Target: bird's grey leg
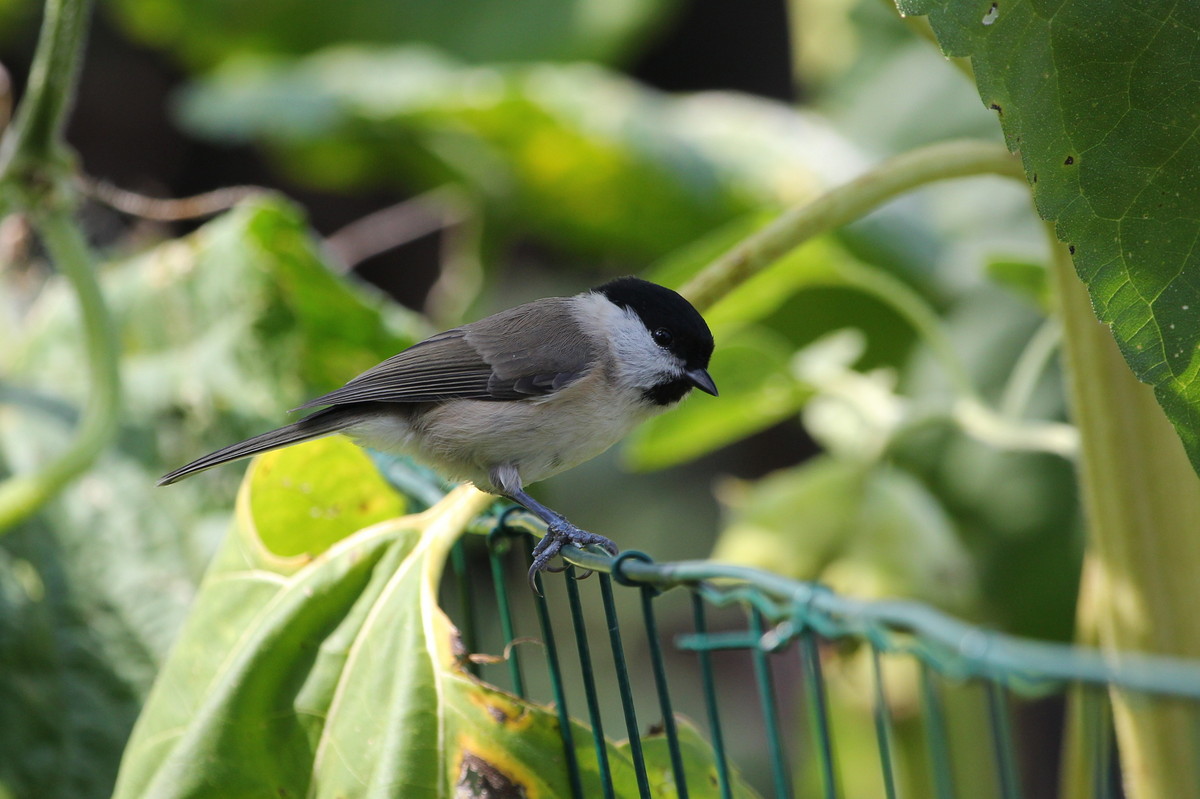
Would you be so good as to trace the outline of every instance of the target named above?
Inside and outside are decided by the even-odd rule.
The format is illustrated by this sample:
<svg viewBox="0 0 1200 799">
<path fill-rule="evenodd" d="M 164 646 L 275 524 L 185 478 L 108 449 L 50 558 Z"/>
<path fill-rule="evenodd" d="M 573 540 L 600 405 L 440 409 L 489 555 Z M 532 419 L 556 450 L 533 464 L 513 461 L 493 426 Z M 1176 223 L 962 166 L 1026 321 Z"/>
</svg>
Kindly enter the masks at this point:
<svg viewBox="0 0 1200 799">
<path fill-rule="evenodd" d="M 539 571 L 555 571 L 548 565 L 558 555 L 565 544 L 572 544 L 581 548 L 591 545 L 598 545 L 614 556 L 620 552 L 615 543 L 606 537 L 586 531 L 574 525 L 557 512 L 538 502 L 525 492 L 516 468 L 509 464 L 492 470 L 491 477 L 494 486 L 504 495 L 521 505 L 547 524 L 547 533 L 533 550 L 533 562 L 528 574 L 529 586 L 536 592 L 534 577 Z"/>
</svg>

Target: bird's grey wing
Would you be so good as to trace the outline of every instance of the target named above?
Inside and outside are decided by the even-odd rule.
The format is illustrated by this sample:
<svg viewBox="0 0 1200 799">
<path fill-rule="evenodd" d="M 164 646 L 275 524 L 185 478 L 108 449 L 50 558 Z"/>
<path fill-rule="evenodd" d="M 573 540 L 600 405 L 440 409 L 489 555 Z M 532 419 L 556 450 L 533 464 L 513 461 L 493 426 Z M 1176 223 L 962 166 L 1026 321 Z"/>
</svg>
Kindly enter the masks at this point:
<svg viewBox="0 0 1200 799">
<path fill-rule="evenodd" d="M 352 379 L 343 387 L 306 403 L 300 408 L 360 402 L 424 402 L 454 399 L 513 400 L 547 395 L 574 382 L 596 358 L 595 346 L 580 328 L 565 299 L 543 300 L 535 312 L 523 305 L 472 324 L 430 337 Z"/>
</svg>

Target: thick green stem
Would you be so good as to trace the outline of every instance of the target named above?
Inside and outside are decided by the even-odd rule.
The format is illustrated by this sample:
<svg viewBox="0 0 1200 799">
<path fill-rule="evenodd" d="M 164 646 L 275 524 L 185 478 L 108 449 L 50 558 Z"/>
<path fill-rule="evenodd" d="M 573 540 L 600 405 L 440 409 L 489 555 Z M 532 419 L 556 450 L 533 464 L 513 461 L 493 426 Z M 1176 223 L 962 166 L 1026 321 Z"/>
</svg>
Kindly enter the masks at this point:
<svg viewBox="0 0 1200 799">
<path fill-rule="evenodd" d="M 0 143 L 0 182 L 17 184 L 18 189 L 26 191 L 37 188 L 33 183 L 45 182 L 46 172 L 61 172 L 67 153 L 62 144 L 62 133 L 72 100 L 84 43 L 91 4 L 90 0 L 47 0 L 38 44 L 25 94 L 11 126 Z M 65 173 L 54 177 L 66 178 Z"/>
<path fill-rule="evenodd" d="M 680 290 L 702 312 L 735 287 L 808 239 L 856 220 L 888 201 L 923 185 L 946 179 L 986 174 L 995 174 L 1025 180 L 1020 161 L 999 144 L 968 140 L 939 143 L 894 157 L 853 181 L 833 189 L 810 203 L 786 212 L 765 228 L 747 239 L 708 266 Z"/>
<path fill-rule="evenodd" d="M 15 211 L 28 214 L 58 269 L 72 284 L 80 304 L 91 388 L 76 440 L 60 457 L 36 474 L 13 476 L 0 485 L 0 534 L 8 530 L 32 513 L 91 465 L 115 432 L 119 402 L 118 347 L 115 331 L 100 292 L 85 239 L 73 220 L 74 198 L 71 176 L 71 154 L 62 139 L 66 116 L 72 102 L 91 4 L 90 0 L 47 0 L 42 28 L 26 91 L 13 123 L 0 142 L 0 212 Z"/>
<path fill-rule="evenodd" d="M 115 434 L 119 403 L 118 343 L 114 325 L 106 309 L 86 244 L 69 211 L 58 209 L 47 212 L 31 211 L 37 229 L 56 265 L 71 283 L 79 300 L 91 388 L 76 439 L 70 447 L 52 463 L 36 474 L 14 476 L 0 485 L 0 535 L 33 513 L 68 483 L 87 469 Z"/>
<path fill-rule="evenodd" d="M 1150 387 L 1137 381 L 1120 353 L 1109 329 L 1097 321 L 1085 288 L 1061 245 L 1055 245 L 1054 273 L 1062 309 L 1069 394 L 1074 420 L 1081 433 L 1080 479 L 1088 525 L 1089 588 L 1081 598 L 1080 616 L 1096 619 L 1101 648 L 1115 661 L 1135 651 L 1200 658 L 1200 614 L 1195 613 L 1196 589 L 1194 566 L 1200 561 L 1200 484 L 1175 431 L 1164 415 Z M 1182 702 L 1150 699 L 1117 691 L 1113 695 L 1114 715 L 1127 791 L 1131 799 L 1200 796 L 1200 733 Z"/>
</svg>

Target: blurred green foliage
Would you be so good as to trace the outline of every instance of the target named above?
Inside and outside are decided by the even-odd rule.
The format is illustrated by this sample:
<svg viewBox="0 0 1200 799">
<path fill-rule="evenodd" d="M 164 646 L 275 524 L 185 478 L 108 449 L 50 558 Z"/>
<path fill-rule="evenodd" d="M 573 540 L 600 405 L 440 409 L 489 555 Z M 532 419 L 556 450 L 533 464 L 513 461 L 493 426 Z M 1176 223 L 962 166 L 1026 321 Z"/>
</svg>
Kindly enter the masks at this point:
<svg viewBox="0 0 1200 799">
<path fill-rule="evenodd" d="M 546 286 L 569 292 L 583 286 L 564 266 L 643 274 L 676 287 L 781 210 L 853 177 L 879 156 L 963 133 L 1000 137 L 971 85 L 876 2 L 796 3 L 813 26 L 843 45 L 801 76 L 812 94 L 806 109 L 726 92 L 667 96 L 615 71 L 670 14 L 672 2 L 530 2 L 246 3 L 116 0 L 106 8 L 136 40 L 168 52 L 192 75 L 175 108 L 185 130 L 214 141 L 258 144 L 289 179 L 339 192 L 415 192 L 451 184 L 471 197 L 489 236 L 480 249 L 486 293 L 460 303 L 487 310 Z M 284 461 L 310 476 L 300 483 L 267 480 L 272 460 L 258 466 L 233 533 L 219 546 L 239 472 L 225 469 L 162 492 L 151 488 L 156 475 L 209 449 L 276 425 L 284 412 L 433 331 L 426 320 L 329 271 L 301 213 L 280 199 L 265 199 L 238 208 L 188 236 L 103 268 L 103 288 L 121 327 L 126 406 L 120 438 L 100 465 L 0 547 L 0 664 L 16 677 L 0 681 L 0 751 L 0 786 L 19 796 L 102 796 L 112 786 L 117 755 L 156 673 L 168 663 L 130 758 L 122 792 L 175 779 L 174 763 L 203 785 L 196 752 L 241 752 L 240 731 L 200 719 L 202 705 L 221 720 L 280 706 L 279 686 L 253 682 L 273 669 L 327 687 L 310 650 L 274 662 L 252 642 L 239 651 L 256 670 L 188 674 L 187 661 L 222 656 L 282 589 L 271 578 L 228 597 L 212 586 L 231 576 L 231 552 L 268 563 L 286 581 L 311 558 L 404 507 L 338 447 L 291 452 Z M 717 555 L 870 595 L 910 596 L 1019 634 L 1066 639 L 1071 633 L 1081 545 L 1072 465 L 1055 455 L 1001 450 L 968 437 L 953 415 L 961 396 L 895 304 L 846 277 L 875 270 L 900 278 L 938 319 L 983 402 L 998 408 L 1011 393 L 1010 377 L 1049 312 L 1043 238 L 1024 189 L 977 181 L 913 196 L 847 230 L 809 242 L 731 293 L 707 313 L 718 339 L 712 367 L 721 398 L 696 397 L 635 433 L 624 452 L 626 464 L 646 470 L 684 464 L 801 418 L 826 453 L 759 479 L 724 482 Z M 29 470 L 63 445 L 85 387 L 71 298 L 57 279 L 31 291 L 16 270 L 0 272 L 0 329 L 0 474 Z M 295 604 L 310 632 L 341 623 L 386 557 L 401 562 L 415 543 L 400 533 L 328 587 L 342 604 L 322 610 Z M 1057 365 L 1050 362 L 1009 422 L 1064 416 Z M 280 780 L 306 780 L 319 702 L 306 719 L 288 711 L 285 748 L 297 769 Z M 223 547 L 176 654 L 166 661 L 207 563 Z M 555 264 L 526 282 L 531 259 L 495 243 L 543 247 Z M 1074 179 L 1058 164 L 1038 178 L 1056 198 Z M 370 684 L 380 686 L 397 660 L 366 663 Z M 716 521 L 686 542 L 701 557 L 716 533 Z M 488 689 L 459 680 L 462 696 L 496 698 Z M 628 510 L 620 506 L 602 524 L 616 535 Z M 197 737 L 154 737 L 179 723 Z M 439 661 L 413 664 L 429 685 Z M 853 679 L 839 706 L 857 712 Z M 168 681 L 190 699 L 172 709 Z M 269 738 L 261 739 L 255 764 L 270 760 Z M 413 617 L 389 605 L 406 634 Z M 283 636 L 292 622 L 279 616 L 271 629 Z M 304 460 L 320 452 L 326 471 Z"/>
<path fill-rule="evenodd" d="M 112 8 L 131 36 L 166 51 L 194 69 L 205 69 L 242 54 L 301 54 L 342 42 L 386 44 L 401 41 L 424 42 L 471 62 L 546 60 L 550 61 L 581 60 L 608 62 L 624 59 L 675 4 L 673 0 L 525 0 L 517 12 L 507 0 L 422 0 L 398 3 L 387 0 L 362 0 L 349 4 L 332 4 L 315 0 L 268 0 L 248 4 L 231 0 L 112 0 Z"/>
<path fill-rule="evenodd" d="M 38 5 L 30 0 L 0 0 L 0 41 L 6 42 L 14 40 L 25 30 L 36 24 L 37 18 Z"/>
<path fill-rule="evenodd" d="M 779 182 L 779 164 L 762 160 L 762 138 L 777 150 L 799 152 L 803 141 L 787 141 L 759 122 L 779 109 L 743 98 L 734 106 L 669 98 L 592 64 L 465 65 L 425 46 L 386 50 L 337 48 L 297 61 L 240 60 L 227 64 L 182 97 L 180 119 L 192 132 L 221 140 L 256 141 L 268 145 L 277 163 L 303 181 L 338 189 L 390 186 L 430 188 L 449 182 L 463 184 L 486 203 L 489 216 L 576 254 L 642 260 L 663 256 L 730 220 L 763 206 L 812 196 L 820 184 L 800 162 Z"/>
<path fill-rule="evenodd" d="M 784 574 L 813 576 L 837 591 L 856 596 L 904 596 L 936 604 L 961 616 L 975 614 L 978 589 L 968 554 L 951 521 L 935 497 L 913 475 L 890 466 L 877 467 L 825 455 L 748 485 L 728 484 L 721 493 L 729 510 L 728 522 L 713 554 L 717 560 L 741 563 Z"/>
</svg>

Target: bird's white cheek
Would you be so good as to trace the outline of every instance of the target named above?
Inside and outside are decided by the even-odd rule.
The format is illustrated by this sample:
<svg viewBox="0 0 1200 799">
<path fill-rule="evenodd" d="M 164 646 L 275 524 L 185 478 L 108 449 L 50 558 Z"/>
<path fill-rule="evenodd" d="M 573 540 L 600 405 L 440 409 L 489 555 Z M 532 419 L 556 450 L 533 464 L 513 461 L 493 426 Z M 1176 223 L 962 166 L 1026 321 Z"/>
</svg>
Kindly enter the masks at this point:
<svg viewBox="0 0 1200 799">
<path fill-rule="evenodd" d="M 610 345 L 616 371 L 623 386 L 646 388 L 654 386 L 681 373 L 683 366 L 678 358 L 655 344 L 649 332 L 637 317 L 623 312 L 619 317 L 613 320 L 610 327 Z"/>
</svg>

